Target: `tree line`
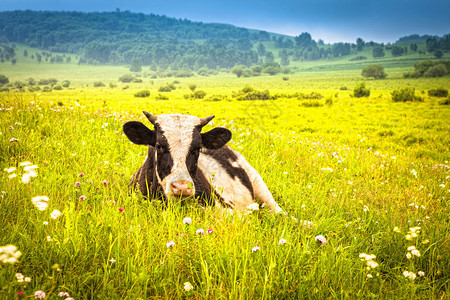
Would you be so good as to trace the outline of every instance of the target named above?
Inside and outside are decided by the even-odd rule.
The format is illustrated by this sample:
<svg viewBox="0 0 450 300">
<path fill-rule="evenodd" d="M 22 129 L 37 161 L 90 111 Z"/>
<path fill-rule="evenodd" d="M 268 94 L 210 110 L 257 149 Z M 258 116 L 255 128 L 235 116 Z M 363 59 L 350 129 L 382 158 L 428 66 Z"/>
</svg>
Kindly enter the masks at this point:
<svg viewBox="0 0 450 300">
<path fill-rule="evenodd" d="M 135 13 L 117 10 L 113 12 L 92 13 L 72 12 L 28 11 L 18 11 L 0 12 L 0 60 L 15 62 L 14 51 L 8 44 L 16 42 L 47 51 L 76 54 L 80 64 L 102 64 L 131 65 L 133 70 L 139 71 L 142 66 L 149 66 L 153 70 L 192 70 L 225 68 L 230 69 L 236 66 L 245 66 L 249 68 L 256 65 L 272 64 L 276 59 L 282 67 L 288 66 L 291 61 L 315 60 L 339 57 L 357 53 L 367 47 L 372 47 L 374 59 L 383 57 L 388 50 L 395 56 L 405 55 L 408 51 L 417 51 L 417 44 L 411 44 L 409 48 L 401 43 L 408 41 L 426 41 L 427 52 L 435 53 L 436 57 L 442 56 L 444 52 L 450 51 L 450 35 L 440 37 L 412 35 L 401 39 L 394 45 L 386 45 L 373 42 L 365 42 L 362 38 L 358 38 L 355 43 L 345 43 L 325 44 L 321 40 L 315 41 L 308 32 L 304 32 L 294 37 L 271 34 L 264 31 L 250 30 L 225 24 L 210 24 L 149 14 Z M 40 55 L 35 58 L 39 62 L 45 59 L 55 63 L 70 62 L 70 57 L 55 56 L 51 59 Z M 266 50 L 267 45 L 272 51 Z"/>
</svg>

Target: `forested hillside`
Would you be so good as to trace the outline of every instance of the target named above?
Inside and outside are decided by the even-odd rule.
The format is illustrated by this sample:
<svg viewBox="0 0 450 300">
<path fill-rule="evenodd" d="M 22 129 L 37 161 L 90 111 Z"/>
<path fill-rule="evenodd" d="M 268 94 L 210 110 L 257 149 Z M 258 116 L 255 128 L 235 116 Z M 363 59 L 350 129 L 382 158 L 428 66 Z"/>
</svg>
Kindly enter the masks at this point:
<svg viewBox="0 0 450 300">
<path fill-rule="evenodd" d="M 17 43 L 52 52 L 70 53 L 78 55 L 80 64 L 131 64 L 137 71 L 142 66 L 149 65 L 155 70 L 190 70 L 226 68 L 242 65 L 248 67 L 265 64 L 265 69 L 279 71 L 280 65 L 286 67 L 293 61 L 329 59 L 354 54 L 358 55 L 350 59 L 359 60 L 367 59 L 367 53 L 374 58 L 383 58 L 388 51 L 394 56 L 401 56 L 410 53 L 435 53 L 436 57 L 442 56 L 446 51 L 450 51 L 450 34 L 443 37 L 413 35 L 401 38 L 393 45 L 387 45 L 365 41 L 360 37 L 353 43 L 336 43 L 332 45 L 326 44 L 321 40 L 315 41 L 308 32 L 304 32 L 295 37 L 274 34 L 263 31 L 246 29 L 224 24 L 209 24 L 160 16 L 118 10 L 113 12 L 90 13 L 74 12 L 20 11 L 0 12 L 0 58 L 2 62 L 9 61 L 15 63 L 14 50 L 10 43 Z M 63 62 L 62 57 L 55 57 L 52 62 L 59 63 Z M 427 47 L 418 48 L 417 43 L 425 43 Z M 40 54 L 35 58 L 40 62 Z"/>
</svg>

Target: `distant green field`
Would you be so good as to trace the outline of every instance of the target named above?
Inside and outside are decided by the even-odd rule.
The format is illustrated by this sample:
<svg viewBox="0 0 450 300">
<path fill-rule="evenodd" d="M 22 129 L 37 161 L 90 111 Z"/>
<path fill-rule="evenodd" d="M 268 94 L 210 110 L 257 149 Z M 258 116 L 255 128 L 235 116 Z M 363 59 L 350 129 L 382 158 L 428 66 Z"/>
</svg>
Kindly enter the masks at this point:
<svg viewBox="0 0 450 300">
<path fill-rule="evenodd" d="M 70 87 L 60 90 L 30 92 L 16 87 L 0 94 L 0 245 L 14 244 L 21 253 L 16 263 L 0 262 L 0 298 L 32 297 L 36 291 L 44 291 L 49 299 L 56 299 L 59 292 L 66 291 L 76 299 L 164 299 L 181 298 L 204 299 L 327 299 L 332 298 L 449 299 L 450 237 L 450 109 L 443 97 L 429 97 L 428 90 L 435 88 L 450 88 L 450 77 L 403 79 L 402 74 L 411 68 L 416 58 L 411 56 L 407 62 L 385 58 L 387 80 L 364 79 L 360 74 L 363 64 L 342 59 L 328 62 L 300 63 L 295 74 L 239 78 L 229 72 L 207 77 L 161 78 L 140 77 L 143 83 L 120 83 L 117 78 L 129 72 L 127 66 L 101 66 L 37 63 L 19 60 L 16 65 L 2 63 L 0 71 L 14 83 L 28 78 L 70 80 Z M 229 216 L 219 209 L 174 204 L 165 209 L 157 201 L 149 201 L 127 188 L 130 177 L 146 157 L 146 147 L 131 144 L 121 130 L 125 121 L 138 120 L 150 126 L 143 115 L 142 109 L 154 114 L 177 113 L 216 117 L 206 130 L 220 125 L 234 132 L 230 147 L 242 153 L 260 173 L 279 204 L 294 218 L 313 221 L 314 226 L 307 228 L 288 217 L 271 215 L 265 208 L 251 214 Z M 422 101 L 393 103 L 391 91 L 407 87 L 413 88 Z M 241 100 L 244 88 L 261 93 L 268 89 L 271 100 Z M 353 89 L 363 81 L 372 92 L 368 98 L 354 98 Z M 48 196 L 48 209 L 41 211 L 31 201 L 36 196 Z M 27 161 L 38 167 L 28 183 L 21 182 L 33 171 L 20 164 Z M 203 99 L 192 99 L 191 83 L 206 94 Z M 170 83 L 176 87 L 172 92 L 159 92 L 160 88 Z M 135 97 L 135 92 L 148 89 L 150 97 Z M 319 234 L 328 242 L 323 246 L 314 240 Z M 193 219 L 191 226 L 183 224 L 184 216 Z M 30 278 L 30 282 L 20 281 L 18 273 Z M 93 87 L 95 81 L 105 83 L 104 87 Z M 202 227 L 206 234 L 195 234 Z"/>
</svg>

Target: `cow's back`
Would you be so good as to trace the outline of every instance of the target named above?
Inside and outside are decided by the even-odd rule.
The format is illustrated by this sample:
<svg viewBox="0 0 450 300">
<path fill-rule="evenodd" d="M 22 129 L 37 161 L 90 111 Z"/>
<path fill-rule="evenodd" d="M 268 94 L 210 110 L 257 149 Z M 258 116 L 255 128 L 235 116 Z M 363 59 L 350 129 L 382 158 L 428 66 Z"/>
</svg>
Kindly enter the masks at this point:
<svg viewBox="0 0 450 300">
<path fill-rule="evenodd" d="M 256 171 L 249 164 L 242 155 L 225 145 L 221 148 L 216 150 L 204 150 L 200 155 L 198 165 L 199 173 L 197 177 L 202 176 L 209 182 L 210 186 L 216 194 L 220 198 L 220 202 L 235 209 L 243 210 L 255 200 L 254 176 Z"/>
</svg>

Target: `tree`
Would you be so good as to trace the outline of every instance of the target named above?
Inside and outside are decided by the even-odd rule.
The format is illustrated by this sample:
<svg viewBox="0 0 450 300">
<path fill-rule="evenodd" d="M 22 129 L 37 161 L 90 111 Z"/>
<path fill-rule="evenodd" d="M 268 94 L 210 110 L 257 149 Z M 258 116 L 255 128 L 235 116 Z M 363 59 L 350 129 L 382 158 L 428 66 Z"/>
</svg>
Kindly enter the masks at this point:
<svg viewBox="0 0 450 300">
<path fill-rule="evenodd" d="M 376 79 L 383 79 L 387 77 L 387 75 L 384 70 L 384 67 L 380 65 L 369 65 L 363 69 L 361 74 L 362 76 L 367 78 L 372 77 Z"/>
<path fill-rule="evenodd" d="M 374 47 L 372 51 L 372 54 L 374 58 L 378 58 L 386 56 L 385 55 L 385 53 L 382 47 Z"/>
<path fill-rule="evenodd" d="M 6 75 L 0 74 L 0 86 L 4 85 L 9 83 L 9 79 L 5 76 Z"/>
<path fill-rule="evenodd" d="M 279 64 L 275 62 L 271 62 L 263 65 L 263 73 L 266 73 L 270 75 L 274 75 L 279 73 L 281 72 L 281 68 Z"/>
<path fill-rule="evenodd" d="M 259 56 L 265 56 L 266 54 L 266 50 L 265 46 L 261 43 L 259 43 L 257 47 L 257 52 Z"/>
<path fill-rule="evenodd" d="M 365 44 L 364 40 L 361 38 L 357 38 L 356 43 L 357 49 L 358 51 L 362 51 L 363 48 Z"/>
<path fill-rule="evenodd" d="M 438 49 L 434 51 L 434 56 L 438 59 L 440 59 L 444 54 L 444 52 L 440 49 Z"/>
<path fill-rule="evenodd" d="M 130 70 L 132 72 L 141 72 L 142 70 L 142 60 L 139 58 L 133 58 L 131 64 L 129 71 Z"/>
<path fill-rule="evenodd" d="M 129 74 L 125 74 L 125 75 L 120 76 L 118 80 L 124 83 L 128 83 L 134 80 L 136 78 L 133 75 Z"/>
<path fill-rule="evenodd" d="M 298 36 L 294 38 L 296 46 L 300 48 L 306 48 L 310 46 L 316 45 L 316 44 L 314 40 L 312 40 L 311 36 L 308 32 L 304 32 Z"/>
<path fill-rule="evenodd" d="M 238 65 L 234 67 L 233 67 L 231 71 L 232 73 L 236 74 L 237 77 L 241 77 L 245 69 L 247 69 L 247 67 L 243 65 Z"/>
<path fill-rule="evenodd" d="M 397 46 L 393 46 L 391 50 L 391 54 L 395 57 L 397 57 L 403 55 L 405 51 L 403 47 Z"/>
<path fill-rule="evenodd" d="M 437 50 L 439 46 L 439 42 L 438 42 L 437 38 L 433 37 L 431 37 L 426 40 L 426 47 L 427 51 L 431 53 Z"/>
<path fill-rule="evenodd" d="M 265 63 L 269 63 L 273 62 L 275 58 L 272 52 L 270 51 L 268 51 L 265 56 Z"/>
<path fill-rule="evenodd" d="M 25 48 L 23 55 L 25 57 L 29 56 L 28 55 L 28 52 Z"/>
<path fill-rule="evenodd" d="M 425 77 L 440 77 L 444 76 L 448 74 L 448 71 L 445 65 L 443 64 L 438 64 L 429 68 L 423 75 Z"/>
<path fill-rule="evenodd" d="M 252 45 L 250 41 L 251 40 L 245 39 L 239 39 L 238 41 L 237 39 L 236 45 L 237 49 L 241 51 L 251 51 L 253 46 Z"/>
<path fill-rule="evenodd" d="M 417 44 L 413 43 L 415 44 L 411 44 L 410 47 L 410 49 L 415 52 L 416 50 L 417 52 L 418 46 L 417 48 Z"/>
<path fill-rule="evenodd" d="M 279 56 L 281 60 L 281 65 L 286 66 L 290 64 L 290 63 L 287 51 L 283 49 L 279 52 Z"/>
</svg>

